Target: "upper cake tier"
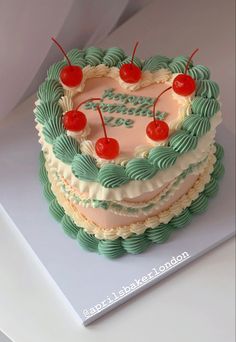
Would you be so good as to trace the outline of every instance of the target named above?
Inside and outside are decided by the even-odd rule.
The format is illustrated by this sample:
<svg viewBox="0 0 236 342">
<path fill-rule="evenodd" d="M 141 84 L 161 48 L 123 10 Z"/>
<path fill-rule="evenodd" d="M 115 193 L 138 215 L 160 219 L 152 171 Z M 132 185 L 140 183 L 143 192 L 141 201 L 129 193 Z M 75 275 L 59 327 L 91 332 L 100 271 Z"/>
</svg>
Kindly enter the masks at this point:
<svg viewBox="0 0 236 342">
<path fill-rule="evenodd" d="M 70 88 L 61 83 L 59 75 L 62 68 L 68 63 L 64 59 L 50 67 L 46 80 L 39 88 L 35 111 L 35 115 L 41 143 L 48 162 L 67 182 L 89 198 L 104 200 L 121 200 L 125 198 L 134 198 L 145 192 L 152 191 L 178 176 L 192 164 L 202 161 L 208 154 L 215 137 L 215 129 L 221 121 L 220 105 L 218 101 L 219 87 L 215 82 L 210 80 L 210 73 L 207 67 L 190 63 L 188 73 L 196 82 L 196 91 L 189 96 L 179 96 L 171 89 L 161 97 L 156 108 L 156 117 L 168 124 L 170 130 L 168 138 L 157 143 L 146 136 L 146 126 L 152 119 L 152 107 L 159 94 L 172 85 L 177 74 L 185 72 L 188 57 L 180 56 L 172 59 L 157 55 L 142 61 L 135 57 L 134 62 L 142 71 L 142 77 L 138 82 L 131 84 L 124 82 L 120 77 L 119 70 L 122 65 L 129 62 L 131 58 L 118 48 L 112 48 L 105 50 L 93 47 L 85 50 L 72 49 L 68 54 L 72 64 L 82 67 L 83 77 L 81 84 L 77 87 Z M 95 147 L 96 140 L 104 135 L 100 119 L 96 107 L 98 103 L 100 106 L 107 129 L 108 136 L 116 139 L 120 146 L 120 153 L 117 158 L 110 160 L 102 159 L 96 154 Z M 100 100 L 86 102 L 79 108 L 87 116 L 87 125 L 83 131 L 75 132 L 65 129 L 62 118 L 66 112 L 76 108 L 80 103 L 91 98 L 100 98 Z"/>
</svg>

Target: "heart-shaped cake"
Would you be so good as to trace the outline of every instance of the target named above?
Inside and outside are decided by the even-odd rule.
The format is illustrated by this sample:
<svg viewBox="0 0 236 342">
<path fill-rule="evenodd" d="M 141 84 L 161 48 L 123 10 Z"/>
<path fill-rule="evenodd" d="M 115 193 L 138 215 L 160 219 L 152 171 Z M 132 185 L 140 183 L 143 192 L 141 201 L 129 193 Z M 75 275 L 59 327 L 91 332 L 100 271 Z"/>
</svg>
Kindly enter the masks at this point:
<svg viewBox="0 0 236 342">
<path fill-rule="evenodd" d="M 127 253 L 141 253 L 152 243 L 162 243 L 168 239 L 172 231 L 181 228 L 191 220 L 193 214 L 200 213 L 206 209 L 209 198 L 217 192 L 219 177 L 225 172 L 221 162 L 223 155 L 223 148 L 215 142 L 216 128 L 221 121 L 218 85 L 210 79 L 209 69 L 201 65 L 193 65 L 192 58 L 181 56 L 174 58 L 156 55 L 143 61 L 134 56 L 127 56 L 123 50 L 114 47 L 106 50 L 93 47 L 84 50 L 72 49 L 65 58 L 50 67 L 45 82 L 40 85 L 34 112 L 42 148 L 40 175 L 43 183 L 45 196 L 49 200 L 51 213 L 62 225 L 67 235 L 78 240 L 81 246 L 91 251 L 96 251 L 112 259 Z"/>
</svg>

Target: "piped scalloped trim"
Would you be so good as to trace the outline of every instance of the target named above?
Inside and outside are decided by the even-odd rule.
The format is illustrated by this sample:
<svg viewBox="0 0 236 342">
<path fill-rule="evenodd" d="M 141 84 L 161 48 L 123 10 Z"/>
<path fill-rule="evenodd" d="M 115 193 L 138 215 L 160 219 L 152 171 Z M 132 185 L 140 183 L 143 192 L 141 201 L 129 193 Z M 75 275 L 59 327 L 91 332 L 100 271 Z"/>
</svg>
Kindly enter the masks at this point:
<svg viewBox="0 0 236 342">
<path fill-rule="evenodd" d="M 144 233 L 139 235 L 134 234 L 125 239 L 120 237 L 114 240 L 97 239 L 95 235 L 87 233 L 84 228 L 78 227 L 64 211 L 57 201 L 54 194 L 51 190 L 49 181 L 47 177 L 47 172 L 44 166 L 45 160 L 42 152 L 40 158 L 41 167 L 40 168 L 40 179 L 44 186 L 44 193 L 50 204 L 49 208 L 52 214 L 57 220 L 61 222 L 65 233 L 72 238 L 77 240 L 82 247 L 90 251 L 96 252 L 110 258 L 116 258 L 126 253 L 136 254 L 144 252 L 151 243 L 162 243 L 168 240 L 171 233 L 177 229 L 184 227 L 191 219 L 194 214 L 198 214 L 206 210 L 209 198 L 215 195 L 218 189 L 218 181 L 222 176 L 224 172 L 224 168 L 221 160 L 224 154 L 222 146 L 216 144 L 216 151 L 215 155 L 217 160 L 214 166 L 214 169 L 210 176 L 209 180 L 205 183 L 204 188 L 192 202 L 189 206 L 182 210 L 179 214 L 175 216 L 167 223 L 162 223 L 157 226 L 158 227 L 146 229 Z"/>
</svg>

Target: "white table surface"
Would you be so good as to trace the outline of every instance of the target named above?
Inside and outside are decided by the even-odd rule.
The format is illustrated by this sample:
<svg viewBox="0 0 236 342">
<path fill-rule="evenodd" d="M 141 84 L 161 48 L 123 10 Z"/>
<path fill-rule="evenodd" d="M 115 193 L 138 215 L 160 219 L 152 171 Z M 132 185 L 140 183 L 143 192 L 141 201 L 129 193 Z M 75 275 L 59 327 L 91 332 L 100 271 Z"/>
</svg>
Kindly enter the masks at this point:
<svg viewBox="0 0 236 342">
<path fill-rule="evenodd" d="M 234 342 L 234 291 L 235 285 L 234 262 L 235 245 L 232 239 L 140 295 L 86 328 L 82 326 L 77 318 L 66 304 L 34 257 L 30 250 L 16 230 L 2 223 L 0 219 L 0 329 L 15 342 L 40 342 L 109 341 L 132 340 L 136 341 L 151 340 L 173 341 Z M 166 55 L 188 54 L 197 46 L 201 47 L 201 57 L 197 57 L 202 64 L 210 65 L 214 78 L 220 83 L 224 113 L 227 117 L 227 125 L 230 130 L 234 120 L 232 73 L 234 56 L 232 19 L 233 13 L 233 1 L 226 1 L 227 6 L 220 1 L 168 1 L 153 1 L 153 3 L 117 30 L 100 45 L 104 47 L 118 44 L 128 51 L 132 48 L 133 42 L 139 39 L 141 44 L 139 54 L 144 58 L 156 51 Z"/>
</svg>

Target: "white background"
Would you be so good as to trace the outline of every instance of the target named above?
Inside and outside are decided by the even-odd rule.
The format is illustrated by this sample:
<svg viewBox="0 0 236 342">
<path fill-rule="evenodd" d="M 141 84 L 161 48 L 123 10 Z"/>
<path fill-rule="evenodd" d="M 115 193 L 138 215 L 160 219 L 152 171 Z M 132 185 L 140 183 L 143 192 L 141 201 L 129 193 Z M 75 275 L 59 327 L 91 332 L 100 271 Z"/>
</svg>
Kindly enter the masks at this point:
<svg viewBox="0 0 236 342">
<path fill-rule="evenodd" d="M 234 342 L 234 244 L 232 240 L 163 281 L 159 285 L 134 299 L 87 328 L 80 326 L 70 310 L 59 298 L 52 285 L 46 282 L 46 275 L 39 271 L 35 264 L 32 272 L 32 265 L 35 261 L 30 259 L 25 245 L 20 246 L 14 233 L 9 230 L 8 234 L 0 237 L 1 241 L 9 252 L 0 259 L 1 276 L 5 281 L 0 283 L 0 328 L 16 342 L 74 342 L 80 339 L 84 341 L 109 341 L 131 340 L 139 341 L 160 339 L 164 341 L 194 341 Z M 101 46 L 120 45 L 128 51 L 133 42 L 138 38 L 142 40 L 148 39 L 150 43 L 150 52 L 146 49 L 142 53 L 145 58 L 152 51 L 154 42 L 159 52 L 168 55 L 187 54 L 195 47 L 201 47 L 201 62 L 210 65 L 215 79 L 220 83 L 226 126 L 231 130 L 234 123 L 234 108 L 233 99 L 234 95 L 233 80 L 234 51 L 233 40 L 233 1 L 208 1 L 193 2 L 185 1 L 172 2 L 156 1 L 111 35 Z M 27 277 L 27 282 L 19 284 L 14 272 L 19 265 Z M 18 291 L 11 292 L 11 285 L 17 283 Z M 13 321 L 12 316 L 19 318 Z"/>
</svg>

